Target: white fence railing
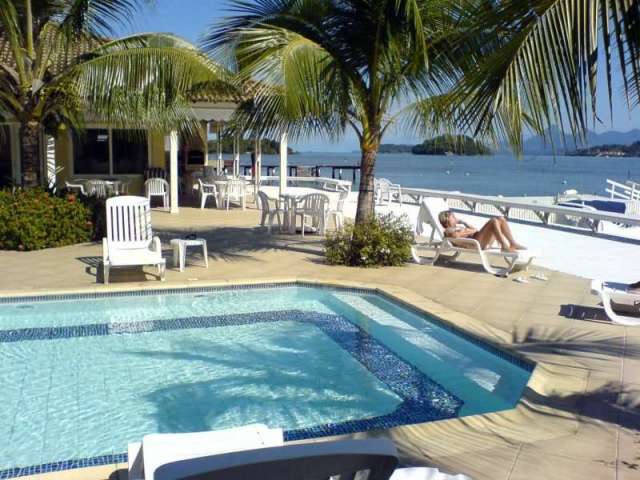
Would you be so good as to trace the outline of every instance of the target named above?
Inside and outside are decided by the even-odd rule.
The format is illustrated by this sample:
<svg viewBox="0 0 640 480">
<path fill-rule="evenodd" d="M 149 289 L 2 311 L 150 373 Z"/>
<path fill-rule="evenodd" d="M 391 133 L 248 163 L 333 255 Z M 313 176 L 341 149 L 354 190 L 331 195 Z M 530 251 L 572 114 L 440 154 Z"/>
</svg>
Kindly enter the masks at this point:
<svg viewBox="0 0 640 480">
<path fill-rule="evenodd" d="M 409 197 L 415 204 L 420 204 L 424 197 L 434 197 L 446 199 L 452 208 L 467 210 L 474 213 L 489 214 L 498 214 L 509 218 L 550 225 L 572 225 L 598 232 L 603 221 L 628 226 L 640 226 L 640 218 L 617 213 L 602 212 L 577 205 L 573 207 L 539 204 L 532 202 L 502 199 L 500 198 L 436 190 L 403 188 L 402 194 Z"/>
<path fill-rule="evenodd" d="M 610 196 L 611 199 L 634 200 L 640 200 L 640 184 L 630 181 L 624 183 L 620 183 L 613 180 L 607 179 L 607 186 L 606 191 Z"/>
<path fill-rule="evenodd" d="M 352 182 L 350 181 L 341 180 L 323 177 L 287 177 L 287 186 L 300 186 L 318 189 L 328 191 L 339 191 L 350 192 L 352 187 Z M 278 185 L 279 181 L 279 176 L 262 176 L 260 179 L 260 185 Z"/>
</svg>

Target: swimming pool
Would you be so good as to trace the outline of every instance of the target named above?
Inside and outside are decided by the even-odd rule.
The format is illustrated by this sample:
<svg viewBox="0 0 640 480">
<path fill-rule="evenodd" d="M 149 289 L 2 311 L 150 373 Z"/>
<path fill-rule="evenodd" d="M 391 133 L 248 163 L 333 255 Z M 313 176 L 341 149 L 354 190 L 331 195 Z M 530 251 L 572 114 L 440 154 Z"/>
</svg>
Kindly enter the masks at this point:
<svg viewBox="0 0 640 480">
<path fill-rule="evenodd" d="M 239 288 L 209 288 L 0 300 L 0 381 L 3 391 L 0 419 L 0 478 L 126 461 L 126 445 L 148 433 L 201 431 L 258 423 L 284 428 L 287 441 L 386 428 L 509 409 L 517 404 L 534 366 L 462 334 L 436 319 L 404 307 L 384 295 L 370 291 L 292 284 Z"/>
</svg>

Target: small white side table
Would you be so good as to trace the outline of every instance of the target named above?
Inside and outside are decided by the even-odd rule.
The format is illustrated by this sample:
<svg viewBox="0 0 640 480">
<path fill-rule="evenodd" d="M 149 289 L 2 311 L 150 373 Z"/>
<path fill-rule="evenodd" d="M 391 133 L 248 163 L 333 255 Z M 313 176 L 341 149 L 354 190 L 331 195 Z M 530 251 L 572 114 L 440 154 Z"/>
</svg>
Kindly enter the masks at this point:
<svg viewBox="0 0 640 480">
<path fill-rule="evenodd" d="M 208 268 L 208 257 L 206 240 L 202 238 L 198 238 L 194 239 L 172 239 L 170 243 L 173 250 L 173 267 L 179 266 L 180 272 L 184 271 L 186 260 L 186 255 L 187 247 L 201 247 L 204 260 L 205 268 Z"/>
</svg>

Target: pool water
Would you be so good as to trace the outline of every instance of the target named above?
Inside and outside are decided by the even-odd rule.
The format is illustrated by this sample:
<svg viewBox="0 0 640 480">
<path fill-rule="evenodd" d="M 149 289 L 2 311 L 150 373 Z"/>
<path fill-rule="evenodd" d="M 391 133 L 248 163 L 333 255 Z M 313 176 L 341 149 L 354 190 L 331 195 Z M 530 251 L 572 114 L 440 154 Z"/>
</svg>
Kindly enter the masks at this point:
<svg viewBox="0 0 640 480">
<path fill-rule="evenodd" d="M 4 390 L 0 407 L 0 478 L 121 460 L 128 442 L 140 440 L 143 435 L 155 432 L 185 432 L 227 428 L 257 422 L 284 429 L 286 440 L 307 438 L 385 428 L 514 408 L 531 374 L 532 366 L 460 335 L 434 319 L 405 308 L 376 293 L 304 286 L 159 292 L 98 298 L 77 298 L 0 303 L 0 382 Z"/>
</svg>

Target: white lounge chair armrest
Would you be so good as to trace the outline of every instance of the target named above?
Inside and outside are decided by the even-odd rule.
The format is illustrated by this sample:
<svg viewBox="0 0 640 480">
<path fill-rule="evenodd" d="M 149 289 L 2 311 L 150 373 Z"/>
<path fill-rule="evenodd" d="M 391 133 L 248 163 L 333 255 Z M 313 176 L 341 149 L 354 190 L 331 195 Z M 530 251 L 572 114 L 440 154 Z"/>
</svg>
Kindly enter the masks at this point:
<svg viewBox="0 0 640 480">
<path fill-rule="evenodd" d="M 603 291 L 603 284 L 602 280 L 599 280 L 595 279 L 597 280 L 592 280 L 591 285 L 591 290 L 592 294 L 597 295 L 601 295 Z"/>
</svg>

